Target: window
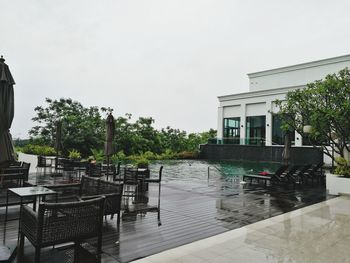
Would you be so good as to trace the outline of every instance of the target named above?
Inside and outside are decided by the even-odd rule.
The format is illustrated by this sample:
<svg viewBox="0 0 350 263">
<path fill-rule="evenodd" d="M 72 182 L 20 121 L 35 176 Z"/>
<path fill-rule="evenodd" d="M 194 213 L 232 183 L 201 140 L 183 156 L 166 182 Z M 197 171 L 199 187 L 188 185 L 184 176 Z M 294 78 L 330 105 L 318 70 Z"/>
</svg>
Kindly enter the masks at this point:
<svg viewBox="0 0 350 263">
<path fill-rule="evenodd" d="M 223 143 L 226 144 L 240 144 L 240 118 L 238 117 L 236 118 L 224 118 Z"/>
<path fill-rule="evenodd" d="M 282 129 L 281 127 L 282 125 L 282 120 L 280 116 L 278 115 L 272 115 L 272 145 L 284 145 L 284 139 L 285 133 Z M 290 130 L 289 134 L 292 145 L 296 144 L 295 143 L 294 138 L 294 130 Z"/>
<path fill-rule="evenodd" d="M 246 144 L 251 145 L 265 145 L 265 135 L 266 131 L 265 127 L 266 123 L 266 116 L 253 116 L 249 117 L 246 117 Z"/>
</svg>

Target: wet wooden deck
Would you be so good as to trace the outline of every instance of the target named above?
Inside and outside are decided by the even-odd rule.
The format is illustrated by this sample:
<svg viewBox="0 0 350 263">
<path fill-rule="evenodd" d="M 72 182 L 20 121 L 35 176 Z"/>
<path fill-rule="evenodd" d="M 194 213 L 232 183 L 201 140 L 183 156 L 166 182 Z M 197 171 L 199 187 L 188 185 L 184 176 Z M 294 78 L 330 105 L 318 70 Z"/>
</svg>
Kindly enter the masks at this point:
<svg viewBox="0 0 350 263">
<path fill-rule="evenodd" d="M 119 230 L 116 226 L 116 219 L 111 220 L 109 217 L 104 223 L 103 236 L 103 253 L 100 261 L 96 261 L 87 251 L 93 251 L 95 241 L 91 240 L 83 246 L 87 249 L 79 250 L 79 262 L 127 262 L 211 236 L 252 223 L 289 211 L 297 209 L 307 205 L 322 201 L 327 198 L 324 187 L 316 187 L 303 189 L 267 188 L 258 186 L 240 185 L 238 181 L 217 181 L 208 183 L 198 181 L 194 182 L 165 179 L 162 185 L 161 208 L 161 217 L 162 225 L 158 227 L 157 220 L 157 213 L 148 212 L 143 215 L 132 213 L 124 213 Z M 62 248 L 58 247 L 44 249 L 42 253 L 42 262 L 73 262 L 73 249 L 66 246 Z M 5 208 L 0 208 L 0 231 L 3 242 L 8 245 L 16 244 L 18 229 L 18 220 L 10 221 L 4 225 Z M 25 257 L 23 262 L 33 262 L 34 250 L 30 242 L 26 240 L 24 253 Z M 157 185 L 150 186 L 149 204 L 157 204 Z M 9 217 L 15 217 L 19 210 L 18 206 L 11 206 L 9 210 Z M 2 189 L 2 199 L 4 195 L 4 189 Z"/>
</svg>

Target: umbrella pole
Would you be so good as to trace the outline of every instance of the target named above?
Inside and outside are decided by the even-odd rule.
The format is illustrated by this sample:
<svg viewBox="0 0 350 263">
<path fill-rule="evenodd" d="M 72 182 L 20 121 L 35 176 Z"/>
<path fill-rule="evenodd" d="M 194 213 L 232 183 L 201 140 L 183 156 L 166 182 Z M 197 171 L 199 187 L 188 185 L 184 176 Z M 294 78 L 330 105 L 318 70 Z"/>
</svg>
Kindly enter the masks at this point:
<svg viewBox="0 0 350 263">
<path fill-rule="evenodd" d="M 107 167 L 106 176 L 108 182 L 109 170 L 109 155 L 107 155 Z"/>
</svg>

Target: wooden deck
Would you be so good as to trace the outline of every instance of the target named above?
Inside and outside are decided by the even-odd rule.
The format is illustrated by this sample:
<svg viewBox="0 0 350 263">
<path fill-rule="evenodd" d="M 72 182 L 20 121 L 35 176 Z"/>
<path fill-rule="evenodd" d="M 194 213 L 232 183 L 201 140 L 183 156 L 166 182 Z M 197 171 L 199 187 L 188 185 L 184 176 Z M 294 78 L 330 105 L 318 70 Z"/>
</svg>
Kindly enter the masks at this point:
<svg viewBox="0 0 350 263">
<path fill-rule="evenodd" d="M 103 243 L 101 260 L 97 261 L 87 251 L 93 252 L 95 241 L 90 239 L 79 252 L 79 262 L 127 262 L 211 236 L 252 223 L 289 211 L 297 209 L 307 205 L 325 200 L 327 197 L 324 187 L 292 190 L 294 189 L 265 188 L 261 186 L 240 185 L 238 181 L 223 181 L 219 180 L 211 183 L 196 181 L 197 182 L 172 180 L 165 177 L 162 187 L 161 206 L 161 216 L 162 226 L 158 227 L 157 220 L 157 213 L 149 212 L 143 215 L 130 212 L 123 214 L 119 230 L 116 225 L 116 219 L 112 220 L 108 217 L 104 224 Z M 64 245 L 64 248 L 59 247 L 44 249 L 42 253 L 42 262 L 73 262 L 73 249 Z M 5 208 L 0 208 L 0 231 L 4 244 L 16 244 L 18 229 L 18 220 L 10 221 L 4 225 Z M 34 250 L 30 242 L 26 240 L 24 253 L 25 257 L 23 262 L 33 262 Z M 157 204 L 157 184 L 149 188 L 149 204 Z M 11 206 L 9 210 L 9 217 L 15 217 L 19 210 L 18 206 Z M 2 199 L 4 195 L 4 189 L 2 189 Z"/>
</svg>

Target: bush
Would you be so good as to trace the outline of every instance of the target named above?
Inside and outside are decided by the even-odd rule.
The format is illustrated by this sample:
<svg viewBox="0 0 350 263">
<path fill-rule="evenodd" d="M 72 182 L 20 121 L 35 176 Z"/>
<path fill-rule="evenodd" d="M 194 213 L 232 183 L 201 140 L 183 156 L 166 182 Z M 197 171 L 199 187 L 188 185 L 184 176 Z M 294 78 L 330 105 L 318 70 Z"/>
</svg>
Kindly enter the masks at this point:
<svg viewBox="0 0 350 263">
<path fill-rule="evenodd" d="M 22 152 L 28 154 L 40 155 L 47 156 L 52 156 L 56 155 L 56 152 L 54 148 L 49 146 L 41 145 L 26 144 L 22 149 Z"/>
<path fill-rule="evenodd" d="M 158 158 L 157 154 L 154 153 L 149 151 L 147 151 L 141 155 L 143 158 L 150 160 L 157 160 L 157 156 Z"/>
<path fill-rule="evenodd" d="M 350 161 L 347 161 L 345 158 L 341 157 L 337 157 L 336 160 L 337 166 L 334 172 L 339 175 L 346 177 L 350 177 Z"/>
<path fill-rule="evenodd" d="M 93 155 L 93 159 L 97 161 L 98 162 L 102 162 L 104 159 L 104 154 L 103 150 L 91 149 L 92 155 Z"/>
<path fill-rule="evenodd" d="M 140 158 L 136 158 L 134 161 L 137 166 L 137 167 L 142 168 L 147 168 L 150 162 L 149 160 L 143 157 L 138 157 Z"/>
<path fill-rule="evenodd" d="M 110 158 L 111 162 L 115 164 L 116 164 L 120 161 L 123 161 L 124 162 L 127 158 L 123 151 L 119 151 L 117 154 L 113 154 Z"/>
<path fill-rule="evenodd" d="M 81 158 L 81 153 L 78 151 L 74 149 L 70 151 L 69 152 L 69 156 L 68 154 L 69 159 L 76 160 L 80 160 Z"/>
</svg>

